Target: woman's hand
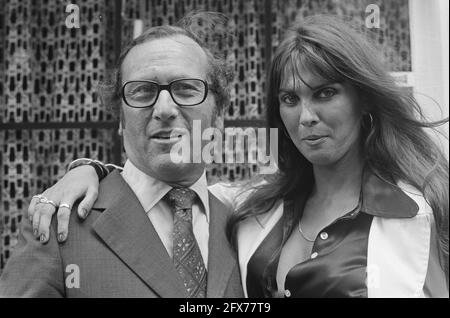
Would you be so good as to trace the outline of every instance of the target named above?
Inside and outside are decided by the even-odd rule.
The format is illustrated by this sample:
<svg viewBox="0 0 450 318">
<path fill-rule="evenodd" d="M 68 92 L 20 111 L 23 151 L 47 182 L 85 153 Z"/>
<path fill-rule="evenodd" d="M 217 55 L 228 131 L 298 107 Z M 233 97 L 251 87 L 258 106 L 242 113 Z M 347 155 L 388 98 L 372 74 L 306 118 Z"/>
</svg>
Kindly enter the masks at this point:
<svg viewBox="0 0 450 318">
<path fill-rule="evenodd" d="M 91 166 L 85 165 L 73 169 L 66 173 L 63 178 L 54 185 L 46 190 L 41 195 L 45 198 L 53 202 L 55 206 L 50 203 L 41 202 L 35 195 L 31 201 L 28 210 L 28 218 L 32 223 L 34 237 L 39 238 L 42 243 L 46 243 L 49 238 L 49 230 L 52 216 L 57 211 L 57 237 L 59 242 L 64 242 L 68 234 L 68 226 L 70 215 L 73 205 L 77 200 L 82 199 L 78 207 L 78 216 L 83 219 L 86 218 L 98 196 L 99 181 L 95 169 Z"/>
</svg>

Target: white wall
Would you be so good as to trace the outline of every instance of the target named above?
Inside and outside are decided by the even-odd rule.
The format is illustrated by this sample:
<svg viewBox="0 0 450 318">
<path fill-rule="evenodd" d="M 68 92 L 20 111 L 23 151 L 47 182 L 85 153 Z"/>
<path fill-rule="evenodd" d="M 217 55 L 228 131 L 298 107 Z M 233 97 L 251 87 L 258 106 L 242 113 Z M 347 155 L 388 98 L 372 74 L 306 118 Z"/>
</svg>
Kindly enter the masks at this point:
<svg viewBox="0 0 450 318">
<path fill-rule="evenodd" d="M 448 0 L 409 0 L 411 37 L 412 67 L 414 86 L 416 97 L 423 108 L 425 113 L 430 120 L 438 120 L 449 116 L 449 4 Z M 449 151 L 448 136 L 449 128 L 448 124 L 440 128 L 446 137 L 438 135 L 439 140 L 448 157 Z"/>
</svg>

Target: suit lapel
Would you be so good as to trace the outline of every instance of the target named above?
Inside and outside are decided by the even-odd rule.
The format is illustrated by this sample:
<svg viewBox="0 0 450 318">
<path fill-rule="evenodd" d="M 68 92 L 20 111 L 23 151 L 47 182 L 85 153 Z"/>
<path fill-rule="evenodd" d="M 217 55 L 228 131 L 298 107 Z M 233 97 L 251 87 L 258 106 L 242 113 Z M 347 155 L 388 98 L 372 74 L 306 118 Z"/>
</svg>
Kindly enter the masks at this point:
<svg viewBox="0 0 450 318">
<path fill-rule="evenodd" d="M 187 297 L 183 284 L 179 278 L 170 258 L 158 235 L 134 193 L 116 170 L 104 180 L 100 189 L 99 198 L 95 204 L 93 209 L 106 209 L 93 225 L 95 231 L 110 249 L 137 275 L 153 290 L 161 297 Z"/>
<path fill-rule="evenodd" d="M 233 270 L 237 265 L 235 253 L 232 251 L 225 234 L 225 229 L 227 218 L 230 213 L 229 209 L 222 203 L 209 191 L 210 216 L 209 235 L 209 241 L 208 272 L 207 297 L 212 298 L 216 298 L 223 297 L 231 275 Z"/>
</svg>

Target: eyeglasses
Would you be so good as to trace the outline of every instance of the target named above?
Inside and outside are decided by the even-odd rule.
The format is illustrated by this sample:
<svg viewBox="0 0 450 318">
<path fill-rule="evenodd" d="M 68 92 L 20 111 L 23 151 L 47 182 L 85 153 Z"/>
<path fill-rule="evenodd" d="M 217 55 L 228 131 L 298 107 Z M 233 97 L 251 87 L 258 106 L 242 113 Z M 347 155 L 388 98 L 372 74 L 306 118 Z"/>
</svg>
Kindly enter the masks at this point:
<svg viewBox="0 0 450 318">
<path fill-rule="evenodd" d="M 152 81 L 130 81 L 125 83 L 122 88 L 122 95 L 123 99 L 128 106 L 135 108 L 144 108 L 153 106 L 156 102 L 162 90 L 167 90 L 176 104 L 180 106 L 194 106 L 200 104 L 206 99 L 208 91 L 208 83 L 199 79 L 179 79 L 173 81 L 166 85 L 162 85 Z"/>
</svg>

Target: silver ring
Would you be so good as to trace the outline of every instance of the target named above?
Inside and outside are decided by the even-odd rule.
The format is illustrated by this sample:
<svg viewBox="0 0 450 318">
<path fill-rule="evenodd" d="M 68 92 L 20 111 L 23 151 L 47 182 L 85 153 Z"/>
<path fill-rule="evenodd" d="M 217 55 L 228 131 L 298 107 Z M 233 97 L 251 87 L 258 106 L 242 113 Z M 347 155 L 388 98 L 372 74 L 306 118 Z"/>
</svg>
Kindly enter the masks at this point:
<svg viewBox="0 0 450 318">
<path fill-rule="evenodd" d="M 42 196 L 43 198 L 42 194 L 40 194 L 32 196 L 32 199 L 36 199 L 35 198 L 39 200 Z"/>
<path fill-rule="evenodd" d="M 42 195 L 39 199 L 39 203 L 48 204 L 52 205 L 53 207 L 57 208 L 56 204 L 51 200 L 50 200 L 43 196 Z"/>
<path fill-rule="evenodd" d="M 61 205 L 60 203 L 59 208 L 66 208 L 70 210 L 71 210 L 71 206 L 69 204 L 65 203 L 62 204 Z"/>
<path fill-rule="evenodd" d="M 57 206 L 52 200 L 50 200 L 46 199 L 48 200 L 44 203 L 46 203 L 52 205 L 56 210 Z"/>
<path fill-rule="evenodd" d="M 45 196 L 41 195 L 39 198 L 39 202 L 38 200 L 39 203 L 44 203 L 44 204 L 48 202 L 48 200 Z"/>
</svg>

